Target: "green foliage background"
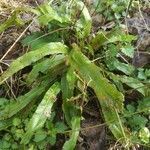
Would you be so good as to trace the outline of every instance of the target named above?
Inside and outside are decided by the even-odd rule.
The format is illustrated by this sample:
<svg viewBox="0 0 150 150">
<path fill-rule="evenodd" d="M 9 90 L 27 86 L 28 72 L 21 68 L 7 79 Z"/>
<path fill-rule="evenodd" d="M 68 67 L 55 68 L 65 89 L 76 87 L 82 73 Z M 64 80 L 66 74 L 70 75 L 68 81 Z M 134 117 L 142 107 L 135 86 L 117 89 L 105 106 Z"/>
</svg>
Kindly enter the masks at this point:
<svg viewBox="0 0 150 150">
<path fill-rule="evenodd" d="M 56 3 L 52 1 L 44 4 L 34 9 L 30 8 L 26 9 L 24 8 L 16 10 L 7 21 L 0 25 L 0 33 L 12 25 L 23 25 L 27 23 L 20 19 L 19 15 L 25 11 L 34 13 L 36 17 L 35 19 L 46 32 L 33 33 L 22 40 L 22 45 L 30 47 L 30 51 L 13 61 L 10 66 L 0 77 L 0 81 L 1 87 L 5 87 L 5 81 L 24 68 L 29 66 L 33 69 L 24 75 L 23 82 L 30 90 L 23 95 L 19 95 L 16 100 L 10 99 L 0 98 L 0 130 L 5 133 L 0 142 L 1 149 L 43 149 L 47 143 L 54 145 L 58 134 L 64 134 L 70 129 L 69 135 L 69 140 L 64 143 L 63 150 L 71 150 L 75 148 L 81 127 L 80 126 L 82 115 L 82 105 L 76 102 L 76 96 L 84 100 L 87 93 L 87 88 L 90 87 L 95 92 L 102 110 L 103 116 L 106 123 L 115 138 L 127 149 L 136 144 L 149 145 L 150 132 L 149 131 L 149 120 L 148 118 L 150 110 L 149 91 L 149 69 L 135 68 L 132 64 L 121 61 L 118 56 L 122 54 L 132 59 L 134 54 L 134 47 L 132 43 L 138 38 L 126 33 L 121 27 L 120 19 L 125 16 L 126 8 L 130 6 L 130 1 L 125 0 L 114 1 L 116 0 L 102 1 L 101 4 L 95 2 L 92 7 L 98 12 L 103 12 L 103 14 L 110 21 L 115 19 L 116 26 L 108 32 L 101 29 L 98 32 L 92 33 L 92 17 L 89 12 L 88 7 L 81 1 L 70 1 L 67 2 L 63 1 Z M 126 92 L 131 92 L 126 89 L 127 85 L 131 90 L 135 90 L 140 93 L 142 98 L 138 100 L 137 104 L 134 102 L 124 106 Z M 62 109 L 65 119 L 62 121 L 55 121 L 56 104 L 58 100 L 62 100 Z M 110 11 L 106 10 L 106 6 L 108 9 L 111 7 Z"/>
</svg>

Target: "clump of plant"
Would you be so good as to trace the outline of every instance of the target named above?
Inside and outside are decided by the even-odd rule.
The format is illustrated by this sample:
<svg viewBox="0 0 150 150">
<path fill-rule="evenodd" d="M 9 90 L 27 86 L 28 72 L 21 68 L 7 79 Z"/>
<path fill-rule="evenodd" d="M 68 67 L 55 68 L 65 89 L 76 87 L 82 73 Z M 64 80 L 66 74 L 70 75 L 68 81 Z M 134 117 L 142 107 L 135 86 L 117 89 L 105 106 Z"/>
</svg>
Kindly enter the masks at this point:
<svg viewBox="0 0 150 150">
<path fill-rule="evenodd" d="M 150 103 L 149 98 L 145 98 L 145 99 L 140 100 L 139 99 L 138 104 L 134 103 L 130 104 L 127 105 L 125 110 L 124 112 L 125 118 L 124 116 L 125 122 L 133 133 L 132 136 L 133 141 L 139 143 L 142 141 L 143 144 L 147 143 L 147 145 L 150 141 L 149 142 L 150 136 L 149 125 L 150 121 L 149 123 Z"/>
<path fill-rule="evenodd" d="M 28 10 L 36 14 L 36 20 L 40 25 L 43 30 L 40 32 L 33 33 L 25 38 L 22 42 L 24 46 L 29 46 L 30 50 L 25 54 L 13 61 L 9 68 L 0 76 L 0 83 L 2 87 L 6 80 L 11 77 L 19 71 L 30 66 L 32 69 L 23 76 L 23 81 L 30 89 L 26 94 L 18 96 L 15 100 L 8 100 L 0 99 L 1 103 L 0 120 L 0 130 L 7 130 L 8 126 L 12 131 L 16 131 L 14 137 L 17 138 L 21 145 L 34 148 L 39 146 L 35 144 L 31 145 L 33 141 L 47 143 L 46 137 L 51 139 L 51 145 L 55 144 L 57 134 L 62 133 L 70 128 L 69 139 L 64 143 L 63 148 L 67 150 L 74 149 L 79 135 L 83 104 L 88 87 L 93 89 L 100 103 L 105 122 L 116 139 L 120 141 L 123 146 L 128 149 L 134 144 L 132 138 L 132 133 L 125 120 L 121 117 L 124 113 L 124 95 L 125 91 L 124 84 L 125 84 L 141 93 L 143 96 L 148 97 L 147 87 L 147 83 L 141 83 L 140 79 L 136 78 L 134 73 L 135 69 L 132 65 L 122 61 L 120 58 L 123 54 L 132 59 L 134 51 L 134 47 L 130 43 L 137 38 L 127 34 L 118 27 L 108 32 L 104 31 L 98 31 L 93 37 L 91 33 L 92 25 L 92 20 L 87 8 L 82 1 L 68 1 L 68 3 L 65 2 L 60 4 L 51 3 L 46 3 L 33 10 L 28 8 Z M 56 110 L 55 103 L 61 100 L 63 113 L 65 118 L 64 122 L 53 122 L 52 108 L 54 112 Z M 3 146 L 11 139 L 13 141 L 8 134 L 4 137 Z M 0 31 L 4 30 L 6 26 L 9 27 L 8 21 L 0 26 Z M 142 127 L 138 134 L 143 135 L 142 129 L 146 130 Z M 122 75 L 118 73 L 114 74 L 113 71 L 119 71 Z M 30 113 L 34 107 L 34 113 Z M 44 130 L 49 131 L 46 134 Z M 41 136 L 37 136 L 39 132 Z M 23 131 L 21 126 L 25 129 Z M 148 128 L 145 129 L 149 132 Z M 102 56 L 102 59 L 98 59 Z"/>
</svg>

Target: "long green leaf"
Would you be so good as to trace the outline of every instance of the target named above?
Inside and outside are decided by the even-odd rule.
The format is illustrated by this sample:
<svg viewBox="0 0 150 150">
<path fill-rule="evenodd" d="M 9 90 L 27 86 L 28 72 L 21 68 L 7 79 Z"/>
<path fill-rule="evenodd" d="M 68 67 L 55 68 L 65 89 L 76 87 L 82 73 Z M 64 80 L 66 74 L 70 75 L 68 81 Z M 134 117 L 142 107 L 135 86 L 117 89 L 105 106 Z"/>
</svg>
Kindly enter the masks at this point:
<svg viewBox="0 0 150 150">
<path fill-rule="evenodd" d="M 123 109 L 123 104 L 124 98 L 122 94 L 117 90 L 115 86 L 110 83 L 106 78 L 104 78 L 100 72 L 100 70 L 97 66 L 90 62 L 90 60 L 80 52 L 80 49 L 75 45 L 73 45 L 74 48 L 72 53 L 70 56 L 70 62 L 82 79 L 86 81 L 87 85 L 94 89 L 95 92 L 98 98 L 101 105 L 105 120 L 108 124 L 109 127 L 111 131 L 117 139 L 124 138 L 126 138 L 126 134 L 124 130 L 124 126 L 121 122 L 118 117 L 119 115 L 118 116 L 119 111 L 121 113 Z"/>
<path fill-rule="evenodd" d="M 18 101 L 13 101 L 9 103 L 11 104 L 6 105 L 5 109 L 0 112 L 0 120 L 3 120 L 11 117 L 16 114 L 25 107 L 33 100 L 38 99 L 43 92 L 44 92 L 48 85 L 49 86 L 47 82 L 49 81 L 47 80 L 40 85 L 36 87 L 29 92 L 23 96 L 18 97 L 17 100 Z"/>
<path fill-rule="evenodd" d="M 44 81 L 41 85 L 37 84 L 35 88 L 33 89 L 28 93 L 23 96 L 18 97 L 16 102 L 11 100 L 11 103 L 7 104 L 5 104 L 5 109 L 0 112 L 0 130 L 2 130 L 6 128 L 11 125 L 12 125 L 12 121 L 14 117 L 20 115 L 22 118 L 22 112 L 24 117 L 27 115 L 24 115 L 29 113 L 29 109 L 31 109 L 32 107 L 30 108 L 30 104 L 35 102 L 41 97 L 42 97 L 45 92 L 54 82 L 57 78 L 58 75 L 60 75 L 65 72 L 66 68 L 64 61 L 63 63 L 61 63 L 54 68 L 53 72 L 51 71 L 47 73 L 48 74 L 43 77 L 39 79 Z M 26 111 L 26 107 L 28 107 L 28 110 Z M 24 110 L 25 111 L 27 112 L 25 114 Z M 35 92 L 35 93 L 32 92 L 36 91 Z M 6 120 L 1 120 L 4 119 Z M 18 113 L 19 112 L 21 113 Z"/>
<path fill-rule="evenodd" d="M 124 75 L 120 76 L 122 75 L 116 75 L 112 73 L 109 74 L 109 75 L 113 81 L 118 81 L 127 85 L 135 90 L 136 90 L 145 96 L 146 94 L 146 86 L 139 80 L 135 78 L 126 76 Z"/>
<path fill-rule="evenodd" d="M 76 144 L 79 133 L 80 128 L 81 114 L 81 109 L 72 102 L 68 100 L 72 98 L 70 97 L 73 97 L 73 93 L 75 86 L 75 84 L 77 80 L 76 75 L 75 77 L 73 68 L 70 67 L 67 72 L 62 78 L 61 83 L 61 87 L 63 99 L 63 106 L 62 104 L 64 115 L 65 113 L 65 118 L 68 124 L 72 130 L 71 132 L 70 139 L 64 144 L 63 149 L 66 150 L 70 150 L 74 149 Z"/>
<path fill-rule="evenodd" d="M 73 95 L 73 91 L 75 87 L 75 84 L 77 80 L 76 76 L 75 76 L 73 68 L 69 67 L 67 71 L 62 78 L 61 82 L 61 86 L 62 94 L 64 100 L 67 101 L 67 99 L 70 99 Z"/>
<path fill-rule="evenodd" d="M 72 126 L 71 124 L 72 116 L 75 116 L 79 113 L 77 113 L 78 111 L 76 107 L 73 103 L 68 100 L 72 98 L 70 97 L 73 97 L 73 93 L 75 86 L 76 79 L 77 79 L 74 74 L 72 68 L 69 68 L 66 74 L 62 77 L 61 82 L 61 88 L 63 100 L 63 106 L 62 104 L 63 111 L 65 115 L 65 118 L 67 122 L 70 127 Z"/>
<path fill-rule="evenodd" d="M 23 20 L 18 17 L 19 12 L 15 11 L 10 18 L 0 25 L 0 32 L 2 32 L 8 28 L 13 25 L 23 25 L 24 24 Z"/>
<path fill-rule="evenodd" d="M 47 89 L 48 88 L 51 86 L 58 77 L 58 75 L 59 75 L 63 74 L 66 70 L 65 61 L 61 61 L 63 62 L 55 66 L 53 72 L 50 70 L 50 73 L 48 70 L 48 72 L 45 76 L 41 77 L 37 84 L 35 88 L 34 88 L 26 94 L 23 96 L 18 97 L 16 101 L 12 101 L 10 104 L 6 105 L 5 109 L 1 111 L 0 112 L 0 120 L 6 119 L 11 117 L 17 113 L 25 107 L 33 100 L 35 100 L 39 98 L 42 93 L 44 93 Z M 39 82 L 44 81 L 41 83 Z"/>
<path fill-rule="evenodd" d="M 46 44 L 52 42 L 61 42 L 60 33 L 51 33 L 50 35 L 44 36 L 42 36 L 46 33 L 40 32 L 33 32 L 32 34 L 25 37 L 21 42 L 23 45 L 23 46 L 27 46 L 31 47 L 32 50 L 35 50 L 39 48 L 44 46 Z"/>
<path fill-rule="evenodd" d="M 0 131 L 7 128 L 8 127 L 12 125 L 12 123 L 13 119 L 11 118 L 10 118 L 6 120 L 0 120 Z"/>
<path fill-rule="evenodd" d="M 115 59 L 113 63 L 114 66 L 116 70 L 118 70 L 126 74 L 127 75 L 132 75 L 135 69 L 134 66 L 130 65 L 131 64 L 126 64 L 121 62 L 116 59 Z"/>
<path fill-rule="evenodd" d="M 36 130 L 42 128 L 44 124 L 47 119 L 48 118 L 49 118 L 51 114 L 51 110 L 53 105 L 56 100 L 56 97 L 59 91 L 60 91 L 59 85 L 60 84 L 56 83 L 52 85 L 46 93 L 43 99 L 37 108 L 28 125 L 27 130 L 27 131 L 23 137 L 21 143 L 27 144 L 30 140 L 32 136 Z"/>
<path fill-rule="evenodd" d="M 47 58 L 40 62 L 34 65 L 32 71 L 28 74 L 27 79 L 27 81 L 30 85 L 33 81 L 37 80 L 36 79 L 39 75 L 39 73 L 43 73 L 46 74 L 48 70 L 57 69 L 55 68 L 59 63 L 60 65 L 63 61 L 64 63 L 65 57 L 64 55 L 57 55 L 50 58 Z"/>
<path fill-rule="evenodd" d="M 87 8 L 84 4 L 83 2 L 79 1 L 77 2 L 77 6 L 79 9 L 80 12 L 81 10 L 81 15 L 79 21 L 78 19 L 76 25 L 77 35 L 81 38 L 83 38 L 88 37 L 91 31 L 92 24 L 92 20 Z"/>
<path fill-rule="evenodd" d="M 124 83 L 130 87 L 131 87 L 136 90 L 138 91 L 145 96 L 145 85 L 141 82 L 139 82 L 141 81 L 135 78 L 124 76 L 117 76 L 119 80 L 123 83 Z"/>
<path fill-rule="evenodd" d="M 56 11 L 47 3 L 44 4 L 38 7 L 39 12 L 41 13 L 38 19 L 41 24 L 43 25 L 47 25 L 50 21 L 55 20 L 61 22 L 62 22 L 62 18 L 58 15 L 57 11 Z"/>
<path fill-rule="evenodd" d="M 27 21 L 25 21 L 22 19 L 21 18 L 19 15 L 23 12 L 29 12 L 33 13 L 37 15 L 40 15 L 40 12 L 38 10 L 30 8 L 31 7 L 19 7 L 15 10 L 14 11 L 11 17 L 7 19 L 4 23 L 0 24 L 0 32 L 2 32 L 8 28 L 14 25 L 20 26 L 24 25 Z"/>
<path fill-rule="evenodd" d="M 129 42 L 129 44 L 132 40 L 136 40 L 136 37 L 132 35 L 127 34 L 124 32 L 119 28 L 114 28 L 116 29 L 107 32 L 105 31 L 101 31 L 97 32 L 96 36 L 93 38 L 92 39 L 90 43 L 93 48 L 94 49 L 96 50 L 102 46 L 107 44 L 119 42 L 127 42 L 125 43 Z"/>
<path fill-rule="evenodd" d="M 19 118 L 23 119 L 26 118 L 32 109 L 32 107 L 36 101 L 36 100 L 37 99 L 33 100 L 27 105 L 26 106 L 25 108 L 24 108 L 18 113 L 10 118 L 4 120 L 0 120 L 0 131 L 5 129 L 8 128 L 8 127 L 13 125 L 13 121 L 16 117 Z"/>
<path fill-rule="evenodd" d="M 108 35 L 109 37 L 111 33 L 109 32 L 103 31 L 101 31 L 97 32 L 97 33 L 94 38 L 93 37 L 90 43 L 93 49 L 96 50 L 106 43 L 108 39 Z"/>
<path fill-rule="evenodd" d="M 65 142 L 65 144 L 63 146 L 63 150 L 74 150 L 74 149 L 76 145 L 77 140 L 79 135 L 80 128 L 80 124 L 81 118 L 77 116 L 75 117 L 73 117 L 72 120 L 71 125 L 72 123 L 72 129 L 73 131 L 72 132 L 69 140 Z"/>
<path fill-rule="evenodd" d="M 47 55 L 53 54 L 66 53 L 67 53 L 67 49 L 65 45 L 59 42 L 52 42 L 48 44 L 47 44 L 44 46 L 34 51 L 32 51 L 28 53 L 25 54 L 13 62 L 10 66 L 8 70 L 3 73 L 0 77 L 0 84 L 1 84 L 7 79 L 17 72 L 25 67 L 30 65 L 30 64 L 35 62 Z"/>
</svg>

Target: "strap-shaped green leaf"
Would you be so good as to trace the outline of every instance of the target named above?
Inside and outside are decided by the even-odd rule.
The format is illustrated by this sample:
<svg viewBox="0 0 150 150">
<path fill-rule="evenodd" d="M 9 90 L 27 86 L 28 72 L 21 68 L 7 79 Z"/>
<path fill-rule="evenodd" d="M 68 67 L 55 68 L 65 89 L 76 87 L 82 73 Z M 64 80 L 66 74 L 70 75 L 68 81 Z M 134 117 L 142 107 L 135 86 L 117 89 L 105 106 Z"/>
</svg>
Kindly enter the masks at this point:
<svg viewBox="0 0 150 150">
<path fill-rule="evenodd" d="M 40 12 L 37 10 L 30 7 L 17 7 L 14 11 L 11 17 L 6 20 L 6 21 L 1 24 L 0 25 L 0 34 L 2 32 L 13 25 L 21 26 L 25 24 L 27 22 L 29 21 L 23 21 L 25 20 L 21 19 L 20 14 L 23 12 L 29 12 L 33 13 L 37 15 L 40 15 Z M 31 20 L 30 18 L 29 22 Z"/>
<path fill-rule="evenodd" d="M 52 42 L 48 44 L 47 44 L 44 46 L 34 51 L 29 51 L 31 52 L 27 53 L 20 57 L 11 64 L 8 70 L 3 73 L 0 77 L 0 84 L 1 84 L 7 79 L 13 75 L 15 73 L 27 66 L 28 66 L 33 63 L 44 57 L 44 56 L 52 54 L 67 53 L 67 47 L 63 44 L 59 42 Z"/>
<path fill-rule="evenodd" d="M 6 120 L 0 120 L 0 131 L 7 128 L 8 127 L 12 125 L 12 118 L 10 118 Z"/>
<path fill-rule="evenodd" d="M 52 85 L 46 93 L 43 99 L 37 108 L 28 125 L 27 130 L 27 131 L 23 137 L 21 143 L 27 144 L 30 140 L 35 131 L 40 128 L 43 127 L 44 124 L 48 117 L 49 118 L 51 115 L 51 110 L 53 105 L 56 100 L 56 97 L 60 90 L 59 84 L 56 81 L 56 83 Z"/>
<path fill-rule="evenodd" d="M 77 79 L 73 72 L 74 70 L 71 68 L 69 68 L 64 76 L 62 77 L 61 82 L 61 88 L 63 100 L 63 106 L 62 104 L 63 111 L 65 115 L 65 120 L 66 118 L 67 124 L 71 127 L 72 127 L 71 122 L 73 116 L 77 116 L 78 115 L 77 111 L 78 112 L 77 108 L 73 103 L 68 100 L 72 98 L 70 97 L 73 97 L 73 92 L 75 87 L 75 83 Z"/>
<path fill-rule="evenodd" d="M 39 17 L 38 18 L 39 22 L 43 25 L 47 25 L 50 21 L 55 20 L 61 22 L 62 22 L 62 18 L 58 15 L 57 11 L 56 11 L 47 3 L 44 4 L 38 7 L 39 12 L 41 13 Z"/>
<path fill-rule="evenodd" d="M 91 63 L 89 59 L 81 53 L 79 47 L 78 49 L 77 45 L 73 45 L 74 48 L 73 49 L 72 54 L 70 54 L 70 63 L 81 77 L 87 84 L 89 86 L 94 89 L 95 92 L 98 98 L 101 105 L 105 120 L 108 124 L 110 129 L 114 135 L 117 139 L 124 138 L 126 139 L 126 135 L 124 129 L 124 127 L 119 117 L 118 113 L 123 111 L 123 104 L 124 98 L 122 94 L 117 90 L 115 86 L 110 83 L 106 78 L 104 78 L 100 72 L 100 69 L 95 64 Z"/>
<path fill-rule="evenodd" d="M 63 62 L 55 66 L 53 72 L 51 71 L 46 74 L 46 75 L 41 78 L 39 82 L 42 80 L 42 83 L 37 83 L 36 87 L 34 88 L 26 94 L 22 96 L 18 97 L 16 101 L 11 101 L 11 103 L 7 105 L 6 106 L 4 110 L 0 111 L 0 120 L 6 119 L 11 117 L 16 114 L 29 104 L 31 101 L 36 100 L 43 94 L 44 94 L 47 89 L 56 81 L 58 75 L 60 75 L 66 71 L 66 67 L 64 63 L 64 61 L 61 61 Z"/>
<path fill-rule="evenodd" d="M 79 21 L 78 19 L 76 25 L 77 35 L 81 38 L 83 38 L 88 37 L 91 31 L 92 24 L 92 20 L 87 8 L 84 4 L 83 2 L 79 1 L 75 3 L 78 5 L 76 6 L 80 9 L 78 10 L 81 11 L 81 15 Z"/>
<path fill-rule="evenodd" d="M 114 66 L 116 70 L 118 70 L 126 74 L 127 75 L 132 75 L 135 69 L 134 66 L 130 65 L 131 64 L 126 64 L 121 62 L 116 59 L 115 59 L 113 63 Z"/>
<path fill-rule="evenodd" d="M 39 73 L 44 73 L 44 74 L 48 73 L 46 72 L 51 70 L 58 69 L 55 67 L 59 64 L 60 64 L 65 61 L 65 56 L 63 55 L 57 55 L 50 58 L 47 58 L 34 65 L 32 71 L 28 74 L 27 79 L 26 81 L 30 84 L 34 81 L 36 80 L 39 75 Z"/>
<path fill-rule="evenodd" d="M 3 120 L 11 117 L 16 114 L 25 107 L 33 100 L 34 100 L 38 99 L 41 94 L 46 90 L 48 86 L 51 86 L 48 84 L 48 80 L 47 80 L 40 85 L 36 87 L 29 92 L 23 96 L 18 97 L 16 101 L 9 102 L 11 103 L 7 105 L 6 106 L 4 110 L 0 112 L 0 120 Z"/>
<path fill-rule="evenodd" d="M 116 75 L 112 73 L 110 73 L 109 76 L 114 82 L 117 81 L 121 82 L 127 85 L 135 90 L 136 90 L 145 96 L 146 94 L 146 89 L 148 89 L 148 86 L 147 86 L 139 80 L 135 78 L 126 76 L 124 75 Z M 148 81 L 147 83 L 149 83 Z"/>
<path fill-rule="evenodd" d="M 70 139 L 64 144 L 63 149 L 66 150 L 73 150 L 75 147 L 77 140 L 77 139 L 79 135 L 80 126 L 81 116 L 81 111 L 79 107 L 75 105 L 74 104 L 72 101 L 69 101 L 70 98 L 73 97 L 73 93 L 77 79 L 74 73 L 74 69 L 70 67 L 67 72 L 62 78 L 61 83 L 61 87 L 63 99 L 63 106 L 62 106 L 64 114 L 65 114 L 65 118 L 68 124 L 72 130 L 71 132 Z"/>
<path fill-rule="evenodd" d="M 63 147 L 63 150 L 74 150 L 74 149 L 76 145 L 77 140 L 79 135 L 80 127 L 80 122 L 81 118 L 77 116 L 73 117 L 72 118 L 72 123 L 71 121 L 72 126 L 72 130 L 70 138 L 68 141 L 66 141 Z"/>
<path fill-rule="evenodd" d="M 0 25 L 0 34 L 2 32 L 8 28 L 13 25 L 23 25 L 25 22 L 24 23 L 22 19 L 18 17 L 19 12 L 17 11 L 15 11 L 10 18 Z"/>
</svg>

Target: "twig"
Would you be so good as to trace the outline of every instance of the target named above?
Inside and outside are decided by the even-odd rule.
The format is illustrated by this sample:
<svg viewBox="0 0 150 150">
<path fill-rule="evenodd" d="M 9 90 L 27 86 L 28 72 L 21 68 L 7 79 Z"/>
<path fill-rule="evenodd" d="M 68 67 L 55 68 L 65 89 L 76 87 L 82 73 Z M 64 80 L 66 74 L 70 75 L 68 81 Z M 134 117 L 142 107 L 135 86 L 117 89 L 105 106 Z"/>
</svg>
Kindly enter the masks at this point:
<svg viewBox="0 0 150 150">
<path fill-rule="evenodd" d="M 132 2 L 134 0 L 130 0 L 127 7 L 126 12 L 125 21 L 127 32 L 128 34 L 128 28 L 127 21 L 127 17 L 129 12 L 130 6 L 131 8 Z"/>
<path fill-rule="evenodd" d="M 140 5 L 140 1 L 139 0 L 138 7 L 140 15 L 143 20 L 144 23 L 147 30 L 150 31 L 150 30 L 145 20 L 141 11 Z"/>
<path fill-rule="evenodd" d="M 0 60 L 1 62 L 8 54 L 8 52 L 9 54 L 12 49 L 21 38 L 32 24 L 34 21 L 34 19 L 25 29 L 16 40 L 12 45 L 2 57 Z"/>
</svg>

